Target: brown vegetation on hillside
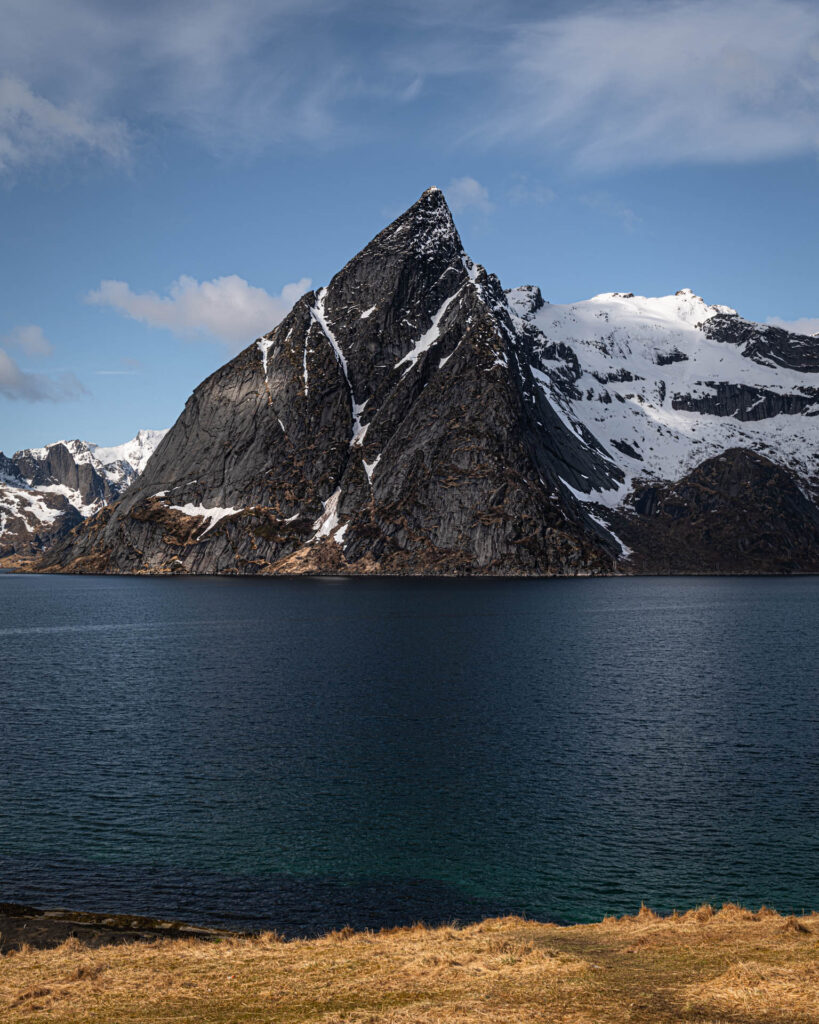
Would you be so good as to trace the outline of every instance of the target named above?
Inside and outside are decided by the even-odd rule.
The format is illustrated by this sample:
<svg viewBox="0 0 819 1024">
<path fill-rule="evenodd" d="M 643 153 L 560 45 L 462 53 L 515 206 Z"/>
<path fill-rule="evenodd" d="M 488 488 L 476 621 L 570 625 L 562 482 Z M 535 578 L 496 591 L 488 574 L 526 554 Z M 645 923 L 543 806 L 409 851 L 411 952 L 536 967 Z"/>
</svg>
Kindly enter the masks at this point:
<svg viewBox="0 0 819 1024">
<path fill-rule="evenodd" d="M 320 1022 L 326 1024 L 487 1024 L 513 1022 L 547 1024 L 654 1024 L 691 1021 L 700 1024 L 819 1023 L 819 915 L 785 918 L 764 908 L 755 914 L 729 904 L 717 912 L 707 907 L 663 919 L 644 908 L 638 915 L 568 928 L 505 917 L 465 927 L 416 927 L 371 933 L 343 930 L 318 939 L 283 942 L 276 934 L 212 939 L 162 939 L 155 942 L 89 949 L 74 938 L 51 950 L 19 949 L 0 959 L 0 1017 L 11 1024 L 37 1021 L 105 1024 L 135 1022 Z"/>
</svg>

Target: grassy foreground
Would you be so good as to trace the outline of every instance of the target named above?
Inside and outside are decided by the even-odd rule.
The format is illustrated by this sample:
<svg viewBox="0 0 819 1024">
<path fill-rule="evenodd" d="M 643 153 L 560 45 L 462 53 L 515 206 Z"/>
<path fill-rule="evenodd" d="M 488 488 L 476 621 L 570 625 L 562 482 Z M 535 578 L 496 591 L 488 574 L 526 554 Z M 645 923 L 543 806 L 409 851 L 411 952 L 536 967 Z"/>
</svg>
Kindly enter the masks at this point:
<svg viewBox="0 0 819 1024">
<path fill-rule="evenodd" d="M 36 1021 L 107 1024 L 175 1022 L 321 1022 L 327 1024 L 491 1024 L 495 1022 L 537 1022 L 541 1024 L 605 1024 L 609 1022 L 695 1022 L 715 1024 L 819 1022 L 819 914 L 789 919 L 764 909 L 754 913 L 729 904 L 716 913 L 709 907 L 661 919 L 645 908 L 638 915 L 568 928 L 505 917 L 465 927 L 416 927 L 371 933 L 335 932 L 319 939 L 283 942 L 275 934 L 214 940 L 178 939 L 89 949 L 73 938 L 53 950 L 20 949 L 0 957 L 0 1019 L 9 1023 Z"/>
</svg>

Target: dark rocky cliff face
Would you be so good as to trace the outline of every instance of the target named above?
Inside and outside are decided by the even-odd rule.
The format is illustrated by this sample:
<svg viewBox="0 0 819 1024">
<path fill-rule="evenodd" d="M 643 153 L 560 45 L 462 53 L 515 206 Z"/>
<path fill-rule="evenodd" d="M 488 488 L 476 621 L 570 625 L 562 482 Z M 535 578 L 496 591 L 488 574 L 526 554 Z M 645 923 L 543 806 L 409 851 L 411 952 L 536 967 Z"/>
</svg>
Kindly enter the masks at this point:
<svg viewBox="0 0 819 1024">
<path fill-rule="evenodd" d="M 61 485 L 75 492 L 84 505 L 92 505 L 97 502 L 108 503 L 117 493 L 90 462 L 78 463 L 65 443 L 58 443 L 48 447 L 41 457 L 37 458 L 29 451 L 15 453 L 14 462 L 20 475 L 26 479 L 33 488 L 51 485 Z"/>
<path fill-rule="evenodd" d="M 467 258 L 441 192 L 429 189 L 411 209 L 382 232 L 321 291 L 306 293 L 276 330 L 245 350 L 199 386 L 135 485 L 117 505 L 103 511 L 54 553 L 48 564 L 55 568 L 116 572 L 201 572 L 596 573 L 613 571 L 617 546 L 560 483 L 585 471 L 598 472 L 594 458 L 530 384 L 528 339 L 515 332 L 499 282 Z M 231 510 L 214 519 L 212 509 Z"/>
<path fill-rule="evenodd" d="M 112 499 L 115 495 L 109 484 L 89 463 L 79 464 L 63 442 L 42 449 L 17 452 L 11 459 L 0 453 L 0 560 L 24 561 L 41 555 L 69 533 L 71 529 L 82 521 L 83 516 L 67 497 L 69 491 L 77 503 L 87 506 L 99 505 Z"/>
<path fill-rule="evenodd" d="M 63 494 L 29 492 L 17 487 L 0 487 L 0 564 L 7 566 L 26 564 L 31 560 L 41 556 L 61 540 L 67 537 L 71 530 L 82 521 L 82 516 Z"/>
<path fill-rule="evenodd" d="M 814 505 L 787 469 L 743 449 L 707 460 L 677 482 L 640 478 L 659 443 L 668 446 L 675 415 L 752 424 L 778 416 L 795 421 L 813 415 L 817 392 L 808 385 L 784 394 L 752 383 L 694 382 L 692 393 L 668 389 L 661 375 L 688 366 L 704 333 L 694 321 L 703 302 L 686 290 L 669 299 L 685 330 L 665 339 L 652 322 L 642 353 L 628 347 L 629 328 L 609 321 L 624 302 L 637 329 L 641 298 L 616 294 L 591 312 L 598 338 L 577 335 L 584 313 L 578 305 L 557 315 L 533 286 L 504 293 L 497 279 L 467 257 L 441 192 L 432 188 L 343 268 L 324 289 L 304 295 L 275 330 L 252 344 L 199 386 L 135 483 L 124 494 L 57 544 L 41 563 L 45 571 L 132 573 L 353 573 L 536 575 L 604 574 L 614 572 L 819 571 Z M 752 366 L 814 369 L 811 340 L 754 329 L 734 314 L 719 313 L 709 328 L 723 347 Z M 656 430 L 638 437 L 637 420 Z"/>
<path fill-rule="evenodd" d="M 780 415 L 795 415 L 803 413 L 815 416 L 819 397 L 819 388 L 806 388 L 800 393 L 776 393 L 745 385 L 708 381 L 707 385 L 711 390 L 710 394 L 701 396 L 675 395 L 672 400 L 673 408 L 719 416 L 731 416 L 741 421 L 764 420 Z"/>
<path fill-rule="evenodd" d="M 709 573 L 789 573 L 819 569 L 819 508 L 804 495 L 791 475 L 763 456 L 742 450 L 730 450 L 703 463 L 673 485 L 650 485 L 637 489 L 630 502 L 631 509 L 619 512 L 616 520 L 618 535 L 634 548 L 632 571 L 656 574 L 694 572 Z"/>
<path fill-rule="evenodd" d="M 722 342 L 735 345 L 742 350 L 744 355 L 763 365 L 780 367 L 800 371 L 819 372 L 819 345 L 816 337 L 792 334 L 780 327 L 750 323 L 735 315 L 718 314 L 704 326 L 705 334 Z"/>
</svg>

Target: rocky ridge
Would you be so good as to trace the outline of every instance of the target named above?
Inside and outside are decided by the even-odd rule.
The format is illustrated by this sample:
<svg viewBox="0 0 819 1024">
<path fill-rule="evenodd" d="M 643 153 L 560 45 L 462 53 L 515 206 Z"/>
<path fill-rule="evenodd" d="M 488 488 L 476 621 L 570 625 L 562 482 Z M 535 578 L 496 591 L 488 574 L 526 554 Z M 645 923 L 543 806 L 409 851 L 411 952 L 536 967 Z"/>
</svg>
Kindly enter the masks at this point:
<svg viewBox="0 0 819 1024">
<path fill-rule="evenodd" d="M 42 564 L 47 570 L 128 573 L 347 573 L 565 575 L 660 571 L 811 571 L 819 565 L 819 548 L 811 525 L 817 480 L 817 341 L 745 321 L 728 307 L 709 306 L 688 290 L 656 300 L 616 292 L 569 306 L 551 305 L 533 285 L 504 292 L 497 278 L 466 255 L 442 193 L 432 188 L 348 263 L 325 288 L 305 294 L 280 324 L 202 382 L 129 490 L 58 543 Z M 710 487 L 722 497 L 707 509 L 725 521 L 706 544 L 691 543 L 705 516 L 702 494 Z M 723 544 L 749 530 L 762 531 L 768 541 L 723 557 Z M 690 510 L 688 533 L 681 529 L 680 501 Z M 724 452 L 734 476 L 712 462 Z"/>
<path fill-rule="evenodd" d="M 118 446 L 107 448 L 79 440 L 59 441 L 40 448 L 24 449 L 9 457 L 0 452 L 0 562 L 24 560 L 41 554 L 78 524 L 121 495 L 142 470 L 165 431 L 142 430 L 130 441 Z"/>
</svg>

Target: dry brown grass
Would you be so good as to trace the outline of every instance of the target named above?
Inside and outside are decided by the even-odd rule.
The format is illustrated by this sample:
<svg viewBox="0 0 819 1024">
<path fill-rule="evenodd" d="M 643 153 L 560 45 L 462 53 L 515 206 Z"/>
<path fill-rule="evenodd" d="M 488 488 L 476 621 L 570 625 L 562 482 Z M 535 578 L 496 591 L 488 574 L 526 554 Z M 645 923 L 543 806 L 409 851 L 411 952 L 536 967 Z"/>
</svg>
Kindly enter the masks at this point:
<svg viewBox="0 0 819 1024">
<path fill-rule="evenodd" d="M 91 950 L 72 939 L 53 950 L 23 949 L 0 958 L 0 1020 L 13 1024 L 42 1021 L 77 1024 L 294 1022 L 309 1021 L 325 1024 L 535 1024 L 654 1024 L 691 1021 L 700 1024 L 819 1023 L 819 915 L 787 919 L 765 908 L 755 913 L 729 904 L 716 912 L 710 906 L 662 919 L 644 907 L 635 917 L 609 918 L 598 924 L 561 927 L 506 917 L 466 927 L 412 928 L 373 933 L 335 932 L 316 940 L 284 942 L 275 934 L 219 940 L 171 939 Z"/>
</svg>

